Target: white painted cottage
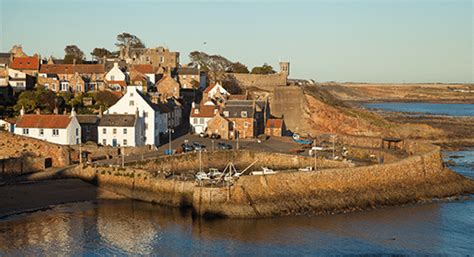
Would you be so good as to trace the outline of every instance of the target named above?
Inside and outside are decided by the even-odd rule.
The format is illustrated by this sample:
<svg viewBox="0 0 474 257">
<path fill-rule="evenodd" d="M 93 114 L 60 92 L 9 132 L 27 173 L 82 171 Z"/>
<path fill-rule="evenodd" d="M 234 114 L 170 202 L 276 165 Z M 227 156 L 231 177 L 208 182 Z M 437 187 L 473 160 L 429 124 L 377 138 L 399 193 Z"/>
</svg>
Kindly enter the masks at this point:
<svg viewBox="0 0 474 257">
<path fill-rule="evenodd" d="M 53 114 L 49 115 L 43 114 L 25 114 L 23 109 L 16 123 L 15 134 L 21 135 L 43 140 L 54 143 L 64 145 L 73 145 L 81 143 L 81 128 L 76 116 L 74 109 L 70 115 L 63 115 Z"/>
<path fill-rule="evenodd" d="M 157 104 L 153 103 L 145 94 L 141 92 L 141 86 L 137 86 L 127 86 L 125 93 L 119 101 L 108 109 L 104 114 L 134 114 L 138 110 L 139 114 L 139 118 L 142 118 L 144 123 L 144 134 L 145 138 L 144 140 L 146 145 L 154 145 L 158 146 L 160 142 L 160 133 L 164 133 L 168 127 L 168 112 L 162 112 L 162 108 Z"/>
<path fill-rule="evenodd" d="M 122 146 L 127 147 L 143 146 L 145 144 L 144 140 L 143 129 L 143 119 L 139 118 L 138 111 L 135 115 L 129 114 L 116 114 L 102 115 L 98 125 L 98 143 L 104 145 L 116 147 Z"/>
<path fill-rule="evenodd" d="M 190 122 L 191 132 L 194 133 L 198 134 L 207 130 L 208 121 L 215 117 L 216 115 L 219 111 L 219 107 L 215 105 L 196 105 L 193 101 L 190 116 Z"/>
</svg>

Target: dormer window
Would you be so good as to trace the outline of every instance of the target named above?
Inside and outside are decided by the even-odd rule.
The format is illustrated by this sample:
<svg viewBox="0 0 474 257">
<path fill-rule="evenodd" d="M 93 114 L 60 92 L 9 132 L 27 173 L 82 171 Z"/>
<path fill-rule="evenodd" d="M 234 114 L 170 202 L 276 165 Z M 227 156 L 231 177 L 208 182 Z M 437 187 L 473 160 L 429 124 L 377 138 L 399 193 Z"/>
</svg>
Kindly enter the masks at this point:
<svg viewBox="0 0 474 257">
<path fill-rule="evenodd" d="M 195 114 L 199 114 L 199 109 L 195 109 L 194 112 Z"/>
<path fill-rule="evenodd" d="M 247 116 L 247 112 L 246 111 L 242 111 L 241 113 L 241 117 L 246 118 Z"/>
<path fill-rule="evenodd" d="M 225 117 L 229 117 L 229 112 L 228 111 L 224 111 L 223 113 Z"/>
</svg>

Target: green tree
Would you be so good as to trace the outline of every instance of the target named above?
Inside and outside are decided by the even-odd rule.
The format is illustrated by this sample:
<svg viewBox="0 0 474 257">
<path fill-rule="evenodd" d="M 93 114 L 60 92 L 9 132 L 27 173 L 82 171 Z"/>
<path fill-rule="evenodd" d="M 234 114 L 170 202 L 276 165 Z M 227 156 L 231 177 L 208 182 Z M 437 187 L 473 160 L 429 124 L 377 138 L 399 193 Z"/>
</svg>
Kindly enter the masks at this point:
<svg viewBox="0 0 474 257">
<path fill-rule="evenodd" d="M 239 62 L 237 62 L 232 64 L 231 68 L 230 68 L 233 73 L 249 73 L 248 67 L 243 64 Z"/>
<path fill-rule="evenodd" d="M 64 50 L 65 52 L 64 63 L 69 64 L 74 63 L 74 61 L 77 63 L 81 63 L 84 61 L 85 57 L 84 53 L 80 50 L 78 46 L 74 45 L 67 45 Z"/>
<path fill-rule="evenodd" d="M 274 71 L 272 66 L 271 66 L 266 63 L 262 65 L 264 66 L 257 66 L 252 69 L 251 73 L 254 74 L 273 74 L 277 72 L 275 71 Z"/>
<path fill-rule="evenodd" d="M 18 100 L 14 108 L 15 111 L 20 111 L 24 107 L 26 112 L 31 112 L 35 110 L 37 106 L 37 103 L 35 93 L 34 91 L 24 91 L 19 95 Z"/>
<path fill-rule="evenodd" d="M 127 49 L 136 48 L 145 48 L 145 44 L 141 41 L 141 39 L 134 35 L 126 32 L 120 33 L 122 34 L 117 35 L 117 43 L 115 44 L 117 47 L 124 48 L 129 48 Z"/>
<path fill-rule="evenodd" d="M 95 59 L 97 60 L 102 58 L 105 57 L 112 57 L 112 53 L 108 50 L 104 48 L 94 48 L 92 52 L 91 51 L 91 56 Z"/>
</svg>

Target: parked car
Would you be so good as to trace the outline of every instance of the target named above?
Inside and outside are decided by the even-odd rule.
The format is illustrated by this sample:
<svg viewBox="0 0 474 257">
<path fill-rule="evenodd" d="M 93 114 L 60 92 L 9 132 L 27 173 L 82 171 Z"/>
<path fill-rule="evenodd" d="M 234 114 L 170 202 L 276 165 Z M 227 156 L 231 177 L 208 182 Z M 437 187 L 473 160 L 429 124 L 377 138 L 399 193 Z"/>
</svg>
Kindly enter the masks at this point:
<svg viewBox="0 0 474 257">
<path fill-rule="evenodd" d="M 224 150 L 228 150 L 232 149 L 232 145 L 230 144 L 228 144 L 224 142 L 220 142 L 217 144 L 218 148 L 219 149 Z"/>
<path fill-rule="evenodd" d="M 203 132 L 201 132 L 200 134 L 199 132 L 199 137 L 203 138 L 208 137 L 208 134 L 207 134 Z"/>
<path fill-rule="evenodd" d="M 220 139 L 220 135 L 218 134 L 212 133 L 214 134 L 211 134 L 210 138 L 213 139 Z"/>
<path fill-rule="evenodd" d="M 206 146 L 198 142 L 193 142 L 192 145 L 193 146 L 195 150 L 203 150 L 205 147 Z"/>
<path fill-rule="evenodd" d="M 189 152 L 194 150 L 194 147 L 192 145 L 185 143 L 184 142 L 181 146 L 184 152 Z"/>
</svg>

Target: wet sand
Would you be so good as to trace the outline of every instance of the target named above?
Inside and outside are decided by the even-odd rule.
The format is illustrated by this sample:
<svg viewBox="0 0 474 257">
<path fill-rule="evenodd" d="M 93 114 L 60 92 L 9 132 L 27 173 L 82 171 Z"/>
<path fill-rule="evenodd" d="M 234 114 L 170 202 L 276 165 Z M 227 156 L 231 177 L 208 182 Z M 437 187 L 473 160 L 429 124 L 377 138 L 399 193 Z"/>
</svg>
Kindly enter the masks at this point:
<svg viewBox="0 0 474 257">
<path fill-rule="evenodd" d="M 90 201 L 98 199 L 119 199 L 123 197 L 108 191 L 98 188 L 79 179 L 58 179 L 56 180 L 30 181 L 26 181 L 0 186 L 0 218 L 10 215 L 18 213 L 31 211 L 48 208 L 53 205 L 65 203 L 86 201 Z"/>
</svg>

